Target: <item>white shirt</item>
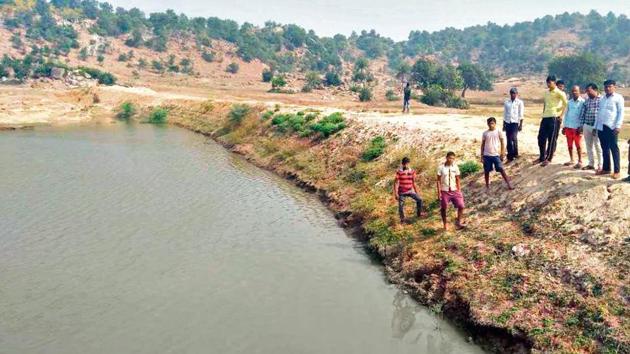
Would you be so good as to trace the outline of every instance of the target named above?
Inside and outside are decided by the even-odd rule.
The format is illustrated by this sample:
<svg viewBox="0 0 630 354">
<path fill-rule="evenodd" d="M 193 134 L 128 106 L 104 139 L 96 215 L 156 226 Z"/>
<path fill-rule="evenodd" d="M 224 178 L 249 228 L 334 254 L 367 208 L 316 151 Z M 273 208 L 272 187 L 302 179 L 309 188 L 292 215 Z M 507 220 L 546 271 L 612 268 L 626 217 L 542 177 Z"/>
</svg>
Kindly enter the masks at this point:
<svg viewBox="0 0 630 354">
<path fill-rule="evenodd" d="M 504 139 L 502 132 L 495 128 L 493 131 L 489 130 L 485 131 L 482 137 L 485 141 L 484 147 L 483 156 L 500 156 L 501 148 L 501 140 L 505 140 Z"/>
<path fill-rule="evenodd" d="M 441 183 L 442 191 L 456 191 L 457 189 L 456 176 L 460 176 L 460 172 L 457 164 L 453 163 L 450 167 L 443 164 L 438 167 L 437 173 L 441 178 Z"/>
<path fill-rule="evenodd" d="M 513 102 L 510 98 L 505 100 L 504 105 L 504 112 L 503 119 L 505 123 L 520 123 L 524 116 L 524 105 L 523 101 L 518 98 L 516 98 Z"/>
<path fill-rule="evenodd" d="M 596 129 L 603 130 L 603 126 L 605 125 L 612 130 L 621 128 L 624 117 L 624 99 L 619 93 L 613 93 L 611 96 L 603 95 L 600 100 L 598 113 L 595 124 Z"/>
</svg>

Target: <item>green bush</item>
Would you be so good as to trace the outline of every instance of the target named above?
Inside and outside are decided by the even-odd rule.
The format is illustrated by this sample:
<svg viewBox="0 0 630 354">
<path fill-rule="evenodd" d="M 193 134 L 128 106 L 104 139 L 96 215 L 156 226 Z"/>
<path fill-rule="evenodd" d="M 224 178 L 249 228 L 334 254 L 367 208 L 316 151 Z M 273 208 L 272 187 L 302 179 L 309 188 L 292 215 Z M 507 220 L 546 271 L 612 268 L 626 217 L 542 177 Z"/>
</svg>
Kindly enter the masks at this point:
<svg viewBox="0 0 630 354">
<path fill-rule="evenodd" d="M 451 108 L 464 109 L 468 109 L 469 105 L 467 101 L 463 98 L 451 93 L 450 92 L 446 98 L 446 102 L 445 103 L 447 107 Z"/>
<path fill-rule="evenodd" d="M 385 94 L 386 99 L 389 101 L 395 101 L 399 100 L 399 97 L 395 94 L 394 90 L 390 89 L 388 89 Z"/>
<path fill-rule="evenodd" d="M 335 72 L 331 71 L 325 73 L 324 84 L 327 86 L 338 86 L 342 84 L 339 74 Z"/>
<path fill-rule="evenodd" d="M 125 102 L 121 104 L 120 109 L 116 116 L 118 119 L 127 120 L 134 116 L 136 113 L 136 109 L 133 103 L 129 102 Z"/>
<path fill-rule="evenodd" d="M 124 62 L 128 61 L 128 56 L 125 54 L 123 53 L 119 55 L 118 60 L 120 62 Z"/>
<path fill-rule="evenodd" d="M 371 100 L 372 98 L 372 92 L 370 88 L 366 86 L 363 86 L 359 91 L 359 100 L 362 102 L 366 102 Z"/>
<path fill-rule="evenodd" d="M 461 177 L 464 178 L 467 176 L 477 173 L 481 168 L 480 164 L 474 161 L 467 161 L 459 165 L 459 169 L 461 174 Z"/>
<path fill-rule="evenodd" d="M 271 79 L 272 89 L 278 89 L 283 87 L 286 86 L 287 83 L 284 77 L 282 76 L 276 76 Z"/>
<path fill-rule="evenodd" d="M 345 120 L 341 112 L 337 112 L 323 118 L 319 121 L 315 123 L 310 125 L 310 129 L 315 132 L 320 134 L 321 137 L 326 138 L 342 130 L 346 127 Z"/>
<path fill-rule="evenodd" d="M 226 71 L 230 73 L 235 74 L 240 70 L 240 67 L 238 63 L 232 62 L 234 63 L 231 63 L 227 66 Z"/>
<path fill-rule="evenodd" d="M 201 55 L 202 59 L 207 62 L 209 63 L 214 61 L 215 57 L 214 53 L 213 53 L 209 51 L 204 51 Z"/>
<path fill-rule="evenodd" d="M 421 97 L 421 102 L 431 106 L 440 106 L 444 105 L 445 90 L 439 86 L 433 85 L 423 90 L 423 94 Z"/>
<path fill-rule="evenodd" d="M 313 71 L 306 73 L 305 80 L 306 82 L 304 88 L 306 88 L 306 92 L 310 92 L 311 90 L 319 88 L 322 84 L 322 80 L 319 73 L 314 71 Z"/>
<path fill-rule="evenodd" d="M 81 72 L 89 74 L 93 78 L 97 79 L 98 83 L 101 84 L 110 86 L 116 84 L 117 78 L 113 74 L 96 69 L 87 67 L 78 67 Z"/>
<path fill-rule="evenodd" d="M 163 72 L 164 70 L 164 66 L 160 61 L 154 60 L 153 60 L 151 64 L 152 68 L 156 71 L 159 72 Z"/>
<path fill-rule="evenodd" d="M 273 111 L 269 110 L 265 112 L 261 115 L 261 120 L 265 121 L 268 120 L 273 117 L 274 113 Z"/>
<path fill-rule="evenodd" d="M 264 69 L 262 72 L 262 81 L 265 82 L 271 82 L 271 81 L 273 78 L 273 71 L 269 69 Z"/>
<path fill-rule="evenodd" d="M 166 123 L 168 116 L 168 112 L 166 109 L 157 107 L 150 114 L 148 119 L 147 122 L 153 124 L 162 124 Z"/>
<path fill-rule="evenodd" d="M 385 138 L 381 136 L 377 136 L 371 140 L 370 144 L 366 150 L 362 154 L 361 159 L 367 162 L 372 161 L 381 156 L 384 152 L 386 145 Z"/>
<path fill-rule="evenodd" d="M 251 108 L 249 105 L 245 104 L 234 104 L 231 109 L 228 115 L 229 121 L 232 125 L 239 125 L 247 115 L 251 112 Z"/>
</svg>

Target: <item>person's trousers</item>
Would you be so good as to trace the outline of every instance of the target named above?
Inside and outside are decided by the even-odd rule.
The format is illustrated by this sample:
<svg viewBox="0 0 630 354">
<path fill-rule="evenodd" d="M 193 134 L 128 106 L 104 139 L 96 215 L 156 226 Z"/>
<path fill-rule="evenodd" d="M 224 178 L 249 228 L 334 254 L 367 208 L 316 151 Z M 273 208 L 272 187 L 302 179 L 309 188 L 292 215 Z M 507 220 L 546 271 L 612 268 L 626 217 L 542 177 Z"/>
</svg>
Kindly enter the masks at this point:
<svg viewBox="0 0 630 354">
<path fill-rule="evenodd" d="M 600 144 L 599 137 L 595 134 L 593 132 L 595 128 L 594 126 L 586 125 L 586 123 L 583 127 L 584 140 L 586 145 L 587 155 L 589 160 L 588 165 L 600 169 L 602 165 L 602 150 Z"/>
<path fill-rule="evenodd" d="M 505 128 L 506 132 L 507 146 L 507 156 L 508 160 L 512 160 L 519 156 L 518 149 L 518 135 L 519 123 L 506 123 Z"/>
<path fill-rule="evenodd" d="M 540 157 L 540 161 L 547 161 L 551 162 L 556 149 L 557 142 L 558 136 L 560 131 L 561 121 L 559 117 L 546 117 L 541 120 L 538 136 L 538 141 Z"/>
<path fill-rule="evenodd" d="M 401 194 L 399 195 L 398 204 L 399 215 L 401 220 L 404 219 L 404 200 L 405 198 L 409 198 L 413 199 L 416 203 L 416 215 L 419 216 L 421 215 L 422 205 L 423 202 L 421 198 L 415 193 L 404 193 L 406 194 Z"/>
<path fill-rule="evenodd" d="M 620 173 L 620 152 L 618 144 L 618 138 L 612 129 L 605 125 L 604 125 L 602 130 L 598 130 L 598 134 L 600 141 L 602 149 L 603 159 L 603 163 L 602 170 L 605 172 L 611 172 L 611 154 L 612 156 L 612 161 L 614 165 L 614 173 Z"/>
</svg>

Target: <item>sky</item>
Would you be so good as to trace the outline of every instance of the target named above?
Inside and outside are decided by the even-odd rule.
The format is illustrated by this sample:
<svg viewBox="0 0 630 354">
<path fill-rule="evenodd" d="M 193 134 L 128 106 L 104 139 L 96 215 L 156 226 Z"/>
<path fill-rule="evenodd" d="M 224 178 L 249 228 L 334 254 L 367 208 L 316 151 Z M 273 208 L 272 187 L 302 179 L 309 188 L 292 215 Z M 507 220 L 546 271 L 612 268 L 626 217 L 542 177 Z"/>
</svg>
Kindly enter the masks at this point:
<svg viewBox="0 0 630 354">
<path fill-rule="evenodd" d="M 449 27 L 462 28 L 473 25 L 484 24 L 490 21 L 501 25 L 530 20 L 540 17 L 568 12 L 580 12 L 585 14 L 594 9 L 604 15 L 610 11 L 618 15 L 623 14 L 630 16 L 630 0 L 572 0 L 533 0 L 521 1 L 489 0 L 313 0 L 189 0 L 178 2 L 163 0 L 108 0 L 115 6 L 127 8 L 137 7 L 147 13 L 172 9 L 179 13 L 184 13 L 190 17 L 216 17 L 261 25 L 269 19 L 282 24 L 295 23 L 307 29 L 313 29 L 319 36 L 331 36 L 338 33 L 348 35 L 353 31 L 357 31 L 374 29 L 379 33 L 398 41 L 406 39 L 412 30 L 421 30 L 434 31 Z"/>
</svg>

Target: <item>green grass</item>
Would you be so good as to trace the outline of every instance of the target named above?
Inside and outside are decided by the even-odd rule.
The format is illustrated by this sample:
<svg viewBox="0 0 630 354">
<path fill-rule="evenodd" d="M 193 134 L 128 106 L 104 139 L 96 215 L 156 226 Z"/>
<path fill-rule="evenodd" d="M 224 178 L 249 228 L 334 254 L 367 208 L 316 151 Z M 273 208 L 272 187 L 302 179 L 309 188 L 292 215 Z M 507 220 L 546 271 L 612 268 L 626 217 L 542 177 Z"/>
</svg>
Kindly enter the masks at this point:
<svg viewBox="0 0 630 354">
<path fill-rule="evenodd" d="M 116 116 L 119 119 L 123 120 L 127 120 L 131 118 L 135 115 L 137 111 L 133 103 L 129 102 L 125 102 L 121 104 L 120 109 Z"/>
<path fill-rule="evenodd" d="M 386 145 L 385 138 L 381 136 L 377 136 L 371 140 L 370 144 L 366 150 L 362 154 L 361 159 L 366 162 L 372 161 L 376 159 L 381 156 L 384 152 Z"/>
<path fill-rule="evenodd" d="M 168 112 L 166 109 L 157 107 L 149 115 L 147 122 L 153 124 L 163 124 L 167 122 L 168 116 Z"/>
<path fill-rule="evenodd" d="M 467 176 L 477 173 L 481 169 L 481 165 L 478 163 L 474 161 L 467 161 L 459 165 L 460 173 L 461 173 L 461 177 L 464 178 Z"/>
</svg>

